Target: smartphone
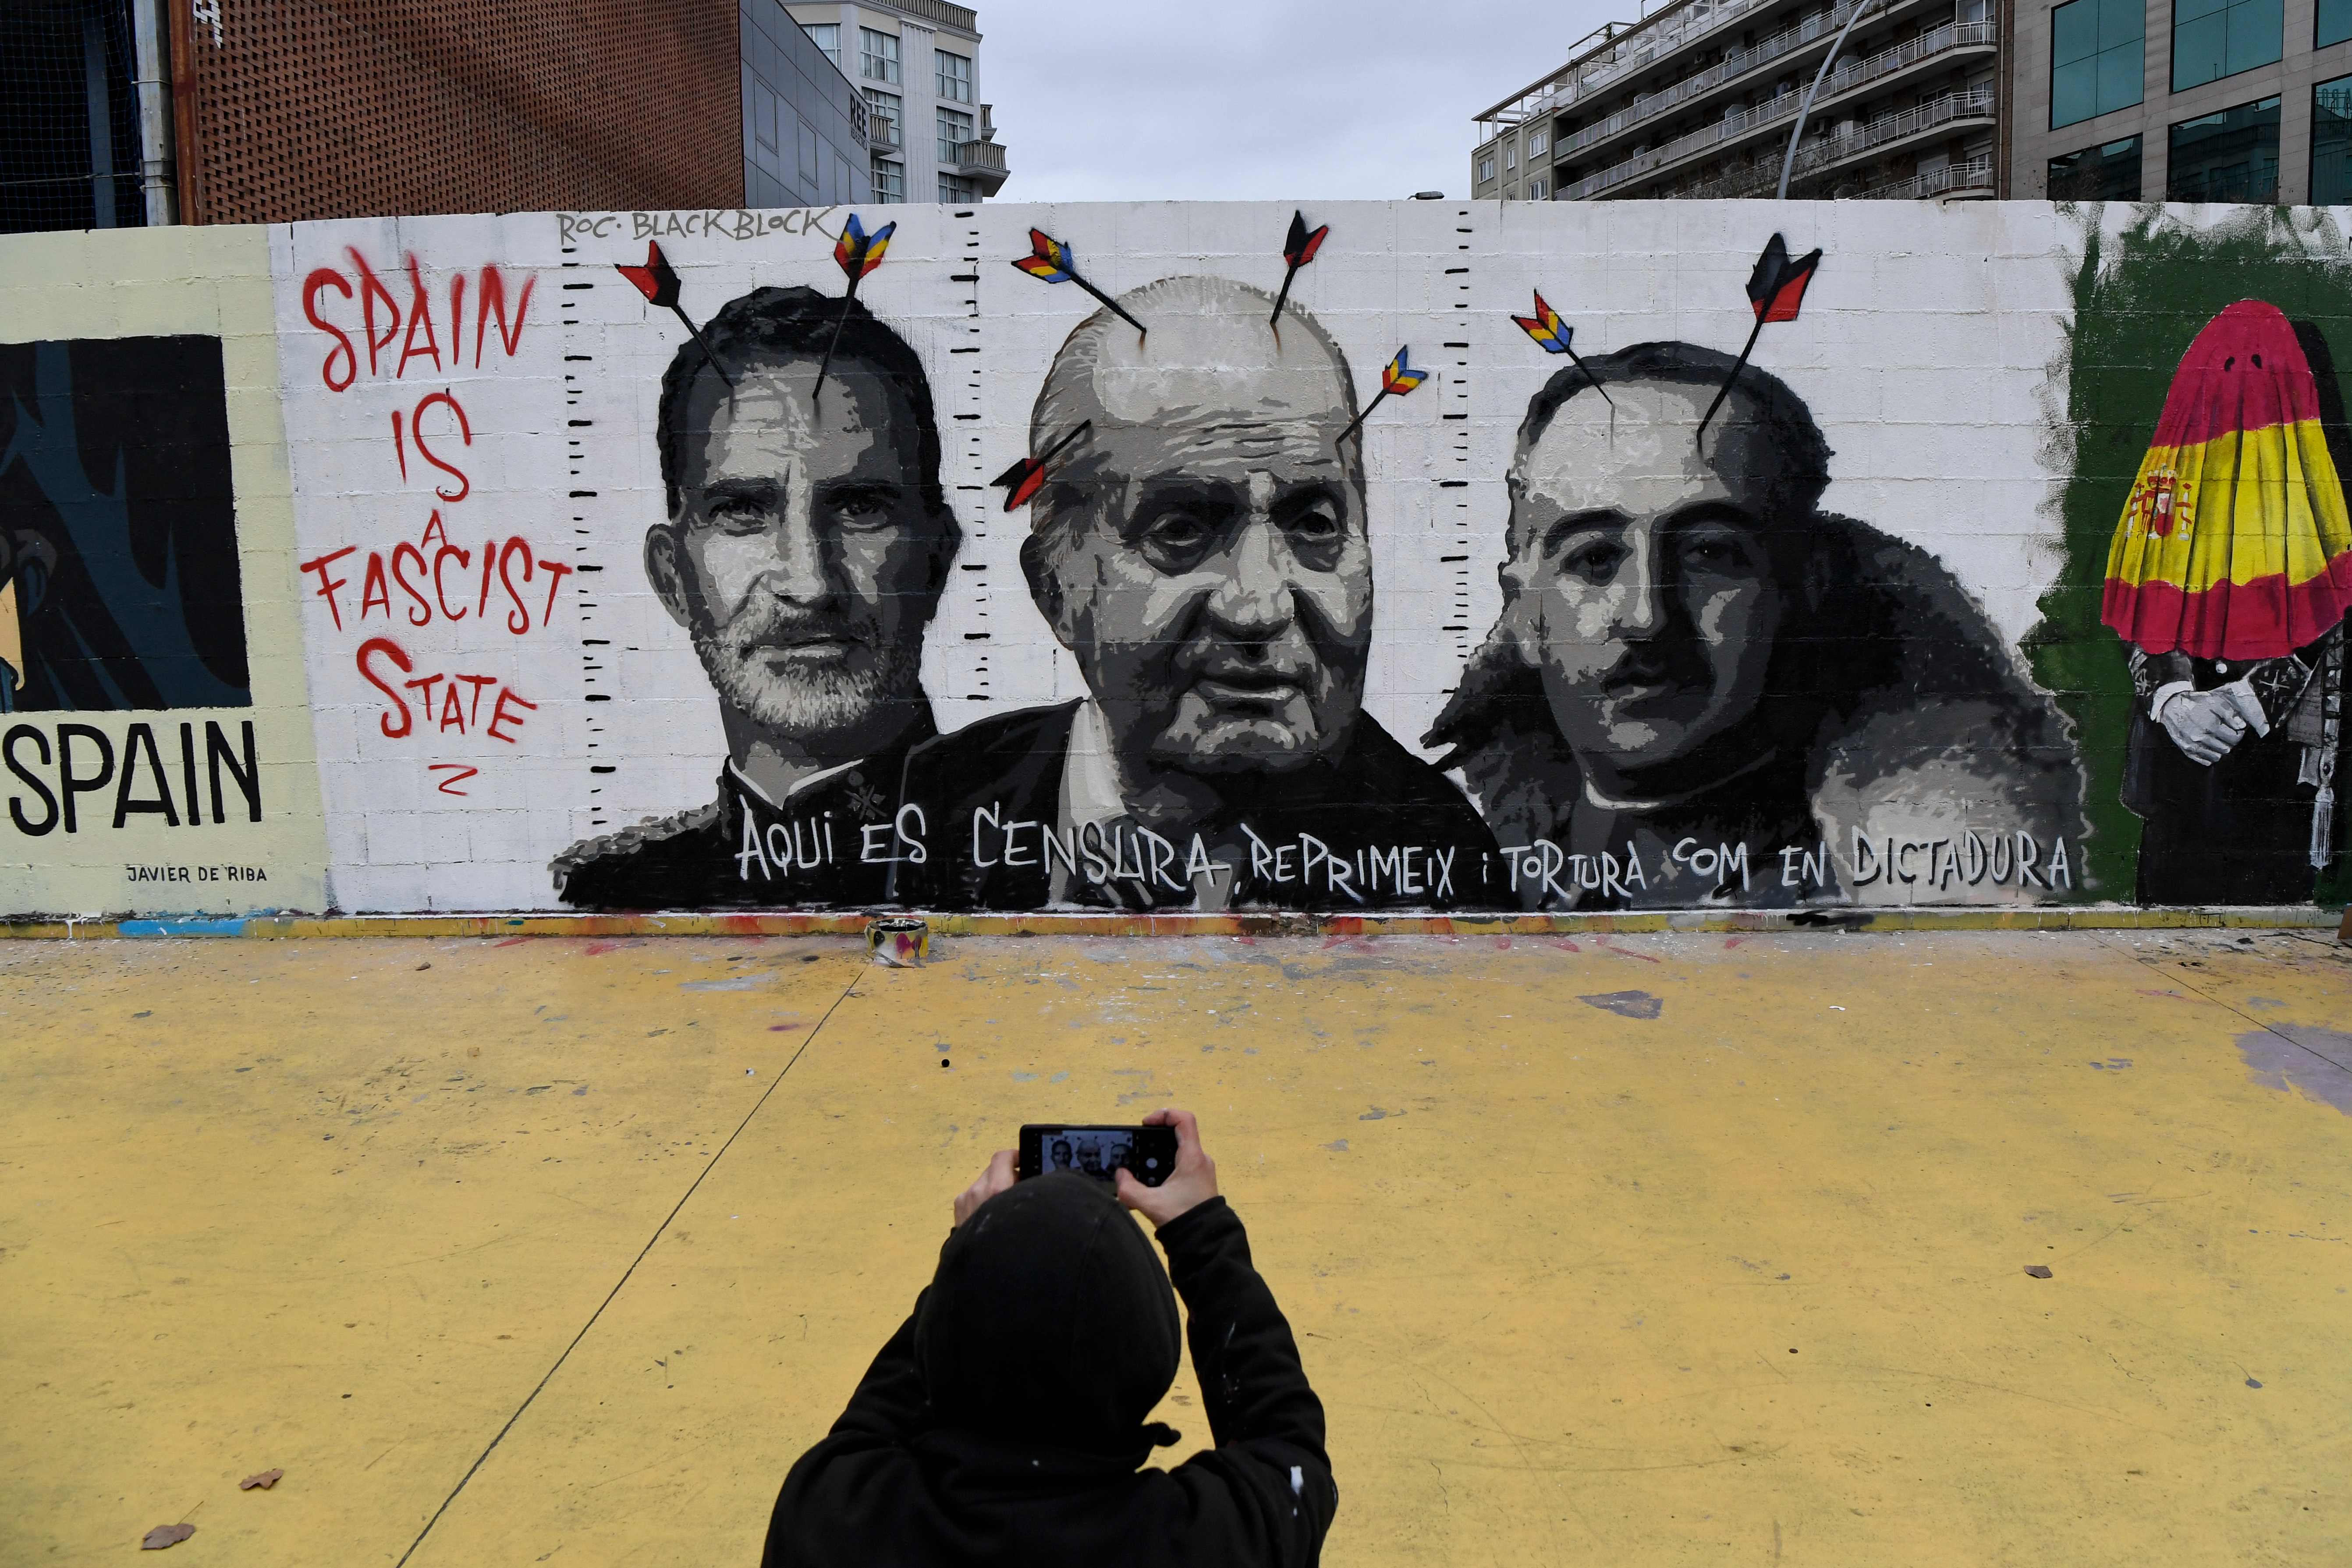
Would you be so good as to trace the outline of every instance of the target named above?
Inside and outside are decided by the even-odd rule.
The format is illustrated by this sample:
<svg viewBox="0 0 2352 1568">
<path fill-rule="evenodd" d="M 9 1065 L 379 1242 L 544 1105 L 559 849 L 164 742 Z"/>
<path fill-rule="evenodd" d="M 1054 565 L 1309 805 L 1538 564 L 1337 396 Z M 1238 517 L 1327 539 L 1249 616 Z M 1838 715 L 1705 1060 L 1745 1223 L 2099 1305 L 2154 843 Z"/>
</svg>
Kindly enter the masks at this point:
<svg viewBox="0 0 2352 1568">
<path fill-rule="evenodd" d="M 1058 1171 L 1069 1171 L 1111 1183 L 1118 1169 L 1126 1168 L 1146 1185 L 1159 1186 L 1172 1173 L 1178 1151 L 1174 1129 L 1166 1126 L 1028 1124 L 1020 1129 L 1017 1156 L 1017 1176 L 1025 1179 Z"/>
</svg>

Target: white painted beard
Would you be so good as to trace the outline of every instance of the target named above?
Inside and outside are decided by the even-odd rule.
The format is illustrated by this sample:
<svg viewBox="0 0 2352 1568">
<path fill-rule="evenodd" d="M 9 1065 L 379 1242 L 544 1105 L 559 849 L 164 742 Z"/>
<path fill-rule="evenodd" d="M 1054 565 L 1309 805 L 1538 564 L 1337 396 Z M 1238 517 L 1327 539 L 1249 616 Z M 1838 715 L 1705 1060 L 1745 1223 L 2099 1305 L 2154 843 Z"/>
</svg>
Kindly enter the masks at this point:
<svg viewBox="0 0 2352 1568">
<path fill-rule="evenodd" d="M 694 634 L 695 649 L 722 704 L 760 726 L 821 753 L 828 741 L 866 730 L 877 711 L 888 703 L 913 700 L 920 691 L 920 641 L 855 644 L 846 658 L 797 661 L 779 669 L 769 662 L 777 650 L 765 625 Z"/>
</svg>

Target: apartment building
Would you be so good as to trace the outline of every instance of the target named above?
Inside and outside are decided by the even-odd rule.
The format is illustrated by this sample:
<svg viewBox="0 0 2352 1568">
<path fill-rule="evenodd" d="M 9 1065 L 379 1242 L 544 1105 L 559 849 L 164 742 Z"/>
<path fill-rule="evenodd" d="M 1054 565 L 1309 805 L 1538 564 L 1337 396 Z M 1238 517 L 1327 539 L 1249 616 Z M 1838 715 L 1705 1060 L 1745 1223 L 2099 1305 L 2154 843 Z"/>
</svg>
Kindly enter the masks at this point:
<svg viewBox="0 0 2352 1568">
<path fill-rule="evenodd" d="M 2014 134 L 2010 155 L 2011 186 L 2019 197 L 2337 205 L 2352 203 L 2352 0 L 2071 0 L 2021 11 L 2013 82 Z"/>
<path fill-rule="evenodd" d="M 1842 29 L 1854 22 L 1811 106 L 1790 178 L 1790 196 L 1969 199 L 2006 195 L 1997 144 L 2001 117 L 2001 11 L 1985 0 L 1682 0 L 1632 23 L 1609 23 L 1577 44 L 1568 63 L 1475 117 L 1479 141 L 1472 155 L 1472 195 L 1509 200 L 1772 196 L 1800 105 Z"/>
<path fill-rule="evenodd" d="M 968 204 L 995 195 L 1008 177 L 1004 148 L 996 142 L 990 103 L 980 101 L 979 35 L 973 10 L 940 0 L 861 0 L 856 4 L 791 4 L 790 14 L 866 96 L 872 200 L 877 204 L 911 201 Z"/>
</svg>

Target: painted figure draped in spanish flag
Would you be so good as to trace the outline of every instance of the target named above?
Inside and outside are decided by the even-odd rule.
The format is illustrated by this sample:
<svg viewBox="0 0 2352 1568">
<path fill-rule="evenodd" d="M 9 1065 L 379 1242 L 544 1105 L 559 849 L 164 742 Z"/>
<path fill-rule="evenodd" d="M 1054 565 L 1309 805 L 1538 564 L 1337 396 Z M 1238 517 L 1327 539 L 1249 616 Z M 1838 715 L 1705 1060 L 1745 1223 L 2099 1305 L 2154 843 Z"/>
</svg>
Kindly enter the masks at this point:
<svg viewBox="0 0 2352 1568">
<path fill-rule="evenodd" d="M 2137 896 L 2148 903 L 2267 904 L 2307 901 L 2334 849 L 2335 774 L 2343 742 L 2344 620 L 2352 605 L 2352 517 L 2322 426 L 2319 388 L 2293 324 L 2272 304 L 2242 300 L 2208 322 L 2185 353 L 2112 539 L 2102 618 L 2130 644 L 2137 699 L 2123 801 L 2144 820 Z"/>
</svg>

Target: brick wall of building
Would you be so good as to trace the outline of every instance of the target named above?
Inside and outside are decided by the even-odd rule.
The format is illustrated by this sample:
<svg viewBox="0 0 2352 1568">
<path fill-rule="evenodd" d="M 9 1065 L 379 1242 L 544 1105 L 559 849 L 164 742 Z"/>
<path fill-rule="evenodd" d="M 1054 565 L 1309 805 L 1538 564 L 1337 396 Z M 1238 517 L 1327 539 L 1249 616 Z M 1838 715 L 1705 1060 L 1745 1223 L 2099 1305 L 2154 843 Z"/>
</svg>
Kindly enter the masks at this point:
<svg viewBox="0 0 2352 1568">
<path fill-rule="evenodd" d="M 270 222 L 386 214 L 738 205 L 744 196 L 736 0 L 181 0 L 173 18 L 184 205 L 187 222 Z"/>
</svg>

